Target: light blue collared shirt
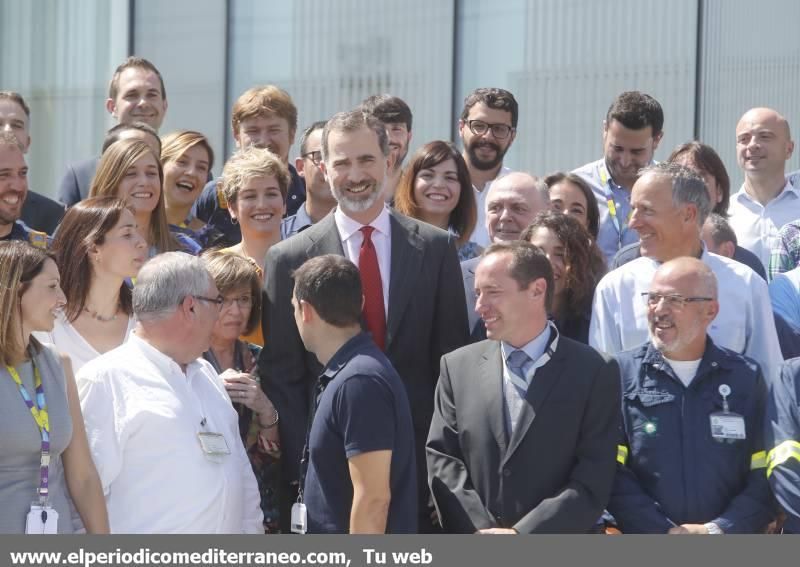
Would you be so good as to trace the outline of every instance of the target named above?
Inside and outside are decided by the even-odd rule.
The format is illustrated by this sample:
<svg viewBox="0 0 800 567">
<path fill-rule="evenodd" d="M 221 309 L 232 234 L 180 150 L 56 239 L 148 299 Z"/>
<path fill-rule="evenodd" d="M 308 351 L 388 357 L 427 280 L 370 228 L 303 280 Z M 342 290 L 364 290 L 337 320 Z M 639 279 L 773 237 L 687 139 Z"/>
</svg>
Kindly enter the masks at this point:
<svg viewBox="0 0 800 567">
<path fill-rule="evenodd" d="M 523 405 L 525 401 L 521 393 L 509 378 L 510 371 L 507 365 L 508 356 L 515 350 L 522 350 L 531 358 L 531 364 L 535 364 L 544 354 L 551 337 L 551 328 L 549 322 L 540 334 L 522 347 L 518 349 L 505 342 L 501 342 L 501 350 L 503 362 L 503 377 L 502 386 L 504 401 L 504 413 L 506 428 L 509 438 L 516 425 Z"/>
</svg>

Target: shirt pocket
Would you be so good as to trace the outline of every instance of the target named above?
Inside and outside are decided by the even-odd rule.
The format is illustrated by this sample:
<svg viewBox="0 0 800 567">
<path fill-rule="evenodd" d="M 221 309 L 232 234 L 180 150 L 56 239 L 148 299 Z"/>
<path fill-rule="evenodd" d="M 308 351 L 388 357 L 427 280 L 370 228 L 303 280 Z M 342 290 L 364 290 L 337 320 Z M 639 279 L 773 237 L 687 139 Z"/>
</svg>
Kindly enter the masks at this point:
<svg viewBox="0 0 800 567">
<path fill-rule="evenodd" d="M 673 438 L 679 426 L 680 413 L 678 408 L 676 395 L 668 391 L 659 389 L 638 389 L 624 394 L 626 418 L 626 428 L 632 454 L 641 457 L 648 458 L 648 453 L 659 450 L 663 443 L 662 439 Z"/>
</svg>

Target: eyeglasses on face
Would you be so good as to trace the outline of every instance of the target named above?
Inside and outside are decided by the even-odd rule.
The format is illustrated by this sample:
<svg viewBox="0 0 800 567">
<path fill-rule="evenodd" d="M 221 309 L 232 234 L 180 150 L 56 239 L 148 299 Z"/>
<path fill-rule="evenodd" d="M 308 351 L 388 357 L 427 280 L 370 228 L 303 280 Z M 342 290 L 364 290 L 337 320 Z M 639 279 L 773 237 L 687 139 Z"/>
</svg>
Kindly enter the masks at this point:
<svg viewBox="0 0 800 567">
<path fill-rule="evenodd" d="M 302 157 L 311 160 L 315 166 L 319 166 L 322 161 L 321 151 L 316 151 L 308 152 L 300 156 Z"/>
<path fill-rule="evenodd" d="M 234 303 L 241 309 L 246 309 L 251 307 L 252 303 L 252 297 L 248 295 L 237 297 L 229 297 L 223 298 L 222 307 L 224 309 L 230 308 Z"/>
<path fill-rule="evenodd" d="M 467 122 L 467 124 L 470 130 L 476 135 L 480 136 L 485 134 L 490 129 L 492 134 L 497 140 L 507 138 L 514 129 L 510 126 L 505 124 L 490 124 L 480 120 L 471 120 Z"/>
<path fill-rule="evenodd" d="M 654 292 L 642 292 L 641 295 L 649 308 L 656 308 L 663 299 L 667 307 L 673 310 L 678 311 L 683 309 L 687 303 L 713 301 L 712 297 L 685 297 L 679 294 L 662 294 Z"/>
<path fill-rule="evenodd" d="M 222 309 L 221 308 L 225 301 L 225 299 L 220 295 L 215 298 L 213 298 L 197 295 L 192 296 L 198 300 L 210 303 L 215 304 L 218 309 Z"/>
</svg>

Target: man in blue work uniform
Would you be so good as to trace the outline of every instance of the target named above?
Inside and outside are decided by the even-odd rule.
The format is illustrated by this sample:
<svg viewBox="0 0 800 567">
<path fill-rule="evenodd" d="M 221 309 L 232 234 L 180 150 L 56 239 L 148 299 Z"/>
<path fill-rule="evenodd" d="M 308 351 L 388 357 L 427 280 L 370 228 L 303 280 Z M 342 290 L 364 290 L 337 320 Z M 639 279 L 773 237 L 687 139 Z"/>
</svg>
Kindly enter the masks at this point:
<svg viewBox="0 0 800 567">
<path fill-rule="evenodd" d="M 772 385 L 767 407 L 767 425 L 765 435 L 765 444 L 768 450 L 767 457 L 767 477 L 773 492 L 785 514 L 782 533 L 800 533 L 800 372 L 800 357 L 786 361 L 782 368 L 779 381 Z"/>
<path fill-rule="evenodd" d="M 763 438 L 763 420 L 766 397 L 765 381 L 756 362 L 714 344 L 705 331 L 718 312 L 716 276 L 704 263 L 694 258 L 682 257 L 664 263 L 655 273 L 649 292 L 644 293 L 651 339 L 640 347 L 617 355 L 622 379 L 623 428 L 618 453 L 617 472 L 608 508 L 623 533 L 713 534 L 762 532 L 775 514 L 765 472 L 766 460 Z"/>
<path fill-rule="evenodd" d="M 28 170 L 25 160 L 22 147 L 14 134 L 7 131 L 0 131 L 0 241 L 13 240 L 21 240 L 26 241 L 35 246 L 45 248 L 48 244 L 48 238 L 45 233 L 33 230 L 19 220 L 28 192 L 27 174 Z"/>
</svg>

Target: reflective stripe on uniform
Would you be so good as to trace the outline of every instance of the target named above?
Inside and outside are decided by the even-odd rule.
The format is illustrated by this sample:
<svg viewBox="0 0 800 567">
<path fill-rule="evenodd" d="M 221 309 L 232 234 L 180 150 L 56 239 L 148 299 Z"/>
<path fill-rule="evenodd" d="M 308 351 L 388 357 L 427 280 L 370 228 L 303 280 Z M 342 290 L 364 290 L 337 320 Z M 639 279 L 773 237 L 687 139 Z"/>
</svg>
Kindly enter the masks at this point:
<svg viewBox="0 0 800 567">
<path fill-rule="evenodd" d="M 751 462 L 750 469 L 754 470 L 762 468 L 766 468 L 766 464 L 767 456 L 766 451 L 761 451 L 753 454 L 751 458 Z"/>
<path fill-rule="evenodd" d="M 767 478 L 772 474 L 774 468 L 782 464 L 791 458 L 793 458 L 800 461 L 800 443 L 793 440 L 788 440 L 781 443 L 771 450 L 767 455 Z"/>
<path fill-rule="evenodd" d="M 622 465 L 625 465 L 628 455 L 628 448 L 623 445 L 617 445 L 617 462 Z"/>
</svg>

